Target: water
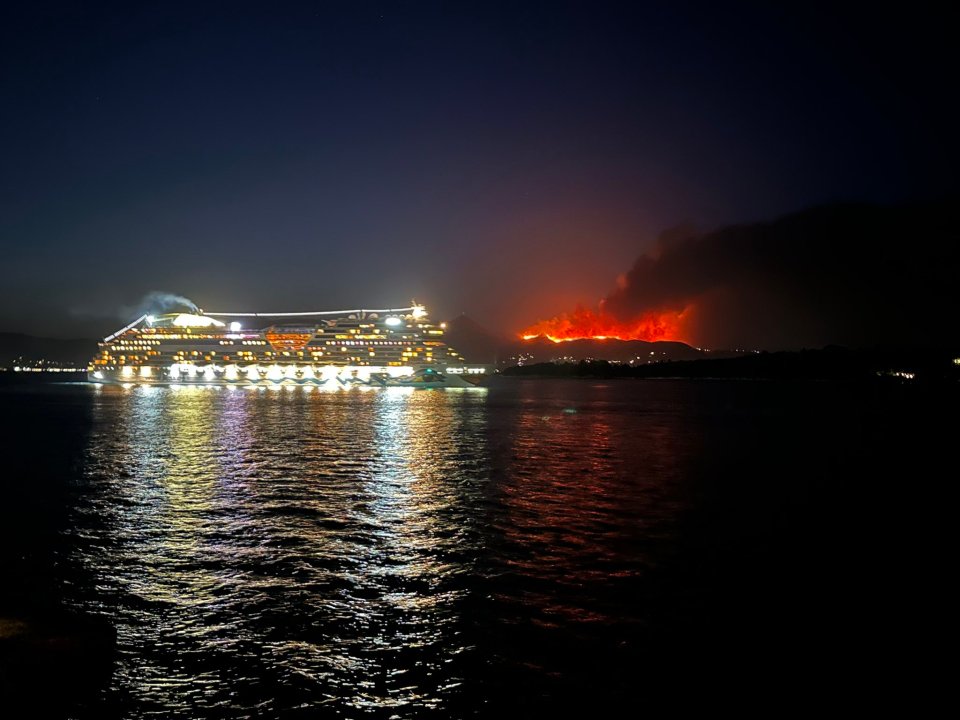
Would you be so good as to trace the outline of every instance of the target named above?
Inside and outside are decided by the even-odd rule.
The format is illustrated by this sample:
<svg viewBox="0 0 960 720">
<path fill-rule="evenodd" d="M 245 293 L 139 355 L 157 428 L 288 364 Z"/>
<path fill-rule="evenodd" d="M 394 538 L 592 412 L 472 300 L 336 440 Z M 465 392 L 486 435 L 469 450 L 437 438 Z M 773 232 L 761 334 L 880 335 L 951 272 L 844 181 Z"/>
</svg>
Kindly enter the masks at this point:
<svg viewBox="0 0 960 720">
<path fill-rule="evenodd" d="M 99 387 L 75 384 L 0 387 L 6 458 L 3 570 L 9 582 L 0 610 L 47 603 L 105 620 L 116 633 L 116 652 L 106 678 L 70 704 L 76 717 L 459 717 L 554 713 L 578 703 L 595 708 L 670 696 L 667 688 L 717 685 L 735 693 L 746 679 L 769 690 L 811 692 L 809 668 L 816 668 L 816 689 L 853 693 L 847 663 L 874 665 L 897 633 L 888 613 L 899 594 L 886 584 L 891 567 L 899 565 L 902 582 L 921 579 L 915 512 L 932 512 L 931 484 L 917 457 L 934 461 L 943 439 L 924 421 L 943 395 L 914 388 L 736 382 L 503 380 L 484 390 L 453 391 Z"/>
</svg>

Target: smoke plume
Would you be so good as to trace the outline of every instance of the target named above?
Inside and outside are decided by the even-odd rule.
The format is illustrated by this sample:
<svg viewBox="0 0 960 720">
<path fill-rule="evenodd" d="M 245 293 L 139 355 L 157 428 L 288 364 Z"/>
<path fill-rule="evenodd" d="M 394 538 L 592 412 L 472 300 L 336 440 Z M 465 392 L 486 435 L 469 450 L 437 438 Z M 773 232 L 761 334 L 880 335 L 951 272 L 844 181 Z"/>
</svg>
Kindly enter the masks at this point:
<svg viewBox="0 0 960 720">
<path fill-rule="evenodd" d="M 152 291 L 144 296 L 136 305 L 123 307 L 120 312 L 121 318 L 134 318 L 146 314 L 160 314 L 177 309 L 184 309 L 196 312 L 199 308 L 194 302 L 183 296 L 161 291 Z"/>
<path fill-rule="evenodd" d="M 674 313 L 683 318 L 682 339 L 707 348 L 787 349 L 838 344 L 856 347 L 883 345 L 946 345 L 960 341 L 957 282 L 960 253 L 951 202 L 893 207 L 842 205 L 815 208 L 766 223 L 732 226 L 701 235 L 686 229 L 662 234 L 655 252 L 640 257 L 597 311 L 624 324 L 655 314 Z"/>
<path fill-rule="evenodd" d="M 196 312 L 198 308 L 194 302 L 183 296 L 161 291 L 152 291 L 133 304 L 118 305 L 114 302 L 104 301 L 71 306 L 68 310 L 69 314 L 78 318 L 108 320 L 112 322 L 116 320 L 129 321 L 146 314 L 159 314 L 178 309 Z"/>
</svg>

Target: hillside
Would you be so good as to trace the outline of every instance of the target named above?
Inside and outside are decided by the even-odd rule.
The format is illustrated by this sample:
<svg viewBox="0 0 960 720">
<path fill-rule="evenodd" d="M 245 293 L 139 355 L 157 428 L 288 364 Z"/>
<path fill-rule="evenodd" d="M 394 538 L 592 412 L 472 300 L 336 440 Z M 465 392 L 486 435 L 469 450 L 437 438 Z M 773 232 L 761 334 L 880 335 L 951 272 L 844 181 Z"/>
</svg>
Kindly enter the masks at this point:
<svg viewBox="0 0 960 720">
<path fill-rule="evenodd" d="M 743 353 L 730 351 L 710 351 L 700 350 L 680 342 L 649 342 L 640 340 L 586 339 L 556 343 L 544 338 L 525 341 L 515 337 L 499 337 L 465 315 L 461 315 L 447 323 L 445 341 L 460 352 L 468 362 L 483 363 L 496 363 L 503 366 L 511 366 L 520 363 L 591 360 L 596 359 L 623 362 L 643 363 L 665 361 L 693 360 L 707 358 L 735 357 Z"/>
</svg>

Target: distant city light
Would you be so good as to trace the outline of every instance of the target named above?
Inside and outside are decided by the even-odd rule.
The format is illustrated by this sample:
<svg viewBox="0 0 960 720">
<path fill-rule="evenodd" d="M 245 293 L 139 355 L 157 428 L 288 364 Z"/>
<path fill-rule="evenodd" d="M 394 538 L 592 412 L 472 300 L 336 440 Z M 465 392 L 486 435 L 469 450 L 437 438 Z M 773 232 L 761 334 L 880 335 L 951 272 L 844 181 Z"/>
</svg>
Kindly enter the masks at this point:
<svg viewBox="0 0 960 720">
<path fill-rule="evenodd" d="M 402 324 L 402 320 L 400 318 L 391 316 L 385 319 L 385 324 L 392 327 L 398 326 Z"/>
<path fill-rule="evenodd" d="M 241 329 L 241 325 L 238 321 L 234 321 L 230 323 L 229 327 L 232 332 L 236 332 L 240 330 Z"/>
</svg>

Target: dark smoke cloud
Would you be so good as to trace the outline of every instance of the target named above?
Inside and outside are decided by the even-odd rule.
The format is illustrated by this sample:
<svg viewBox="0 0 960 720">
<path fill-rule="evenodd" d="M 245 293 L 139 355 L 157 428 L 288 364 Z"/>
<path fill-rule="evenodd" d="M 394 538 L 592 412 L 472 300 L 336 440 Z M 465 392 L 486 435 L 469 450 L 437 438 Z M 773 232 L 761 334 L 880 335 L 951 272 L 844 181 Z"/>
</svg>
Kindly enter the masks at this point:
<svg viewBox="0 0 960 720">
<path fill-rule="evenodd" d="M 957 275 L 960 255 L 952 202 L 898 207 L 843 205 L 816 208 L 766 223 L 728 227 L 702 235 L 683 229 L 664 233 L 654 254 L 641 256 L 604 303 L 605 310 L 624 320 L 649 310 L 678 309 L 693 304 L 689 338 L 705 347 L 781 349 L 839 344 L 854 347 L 882 345 L 945 345 L 960 342 Z"/>
</svg>

